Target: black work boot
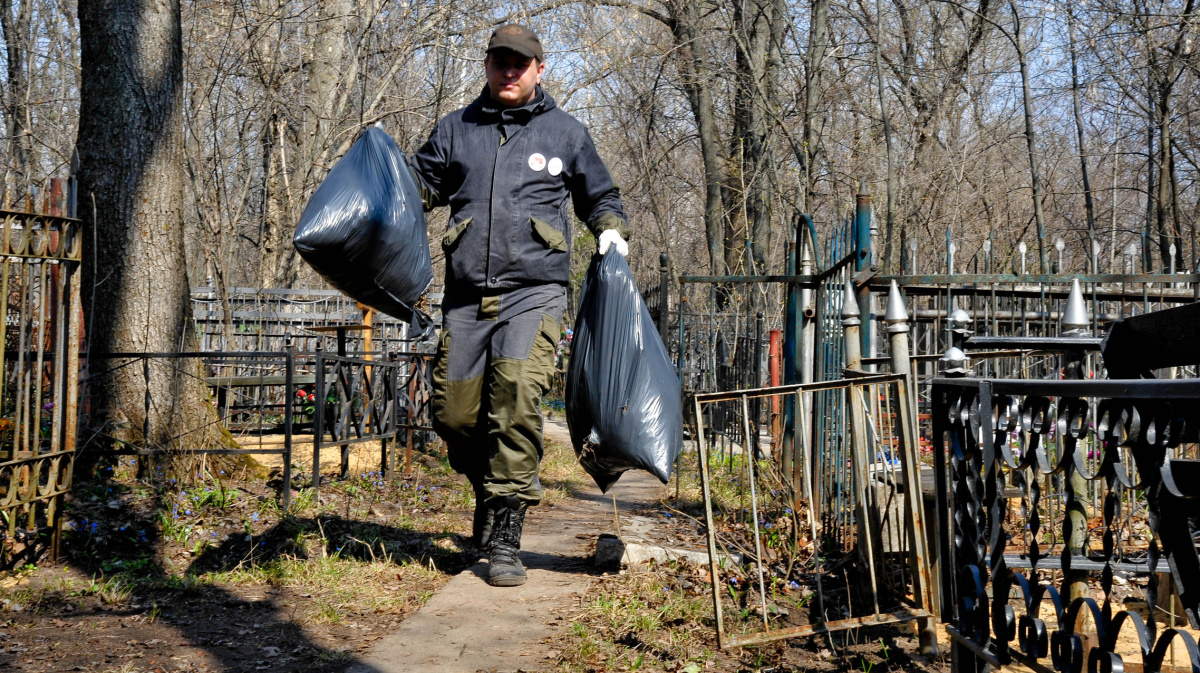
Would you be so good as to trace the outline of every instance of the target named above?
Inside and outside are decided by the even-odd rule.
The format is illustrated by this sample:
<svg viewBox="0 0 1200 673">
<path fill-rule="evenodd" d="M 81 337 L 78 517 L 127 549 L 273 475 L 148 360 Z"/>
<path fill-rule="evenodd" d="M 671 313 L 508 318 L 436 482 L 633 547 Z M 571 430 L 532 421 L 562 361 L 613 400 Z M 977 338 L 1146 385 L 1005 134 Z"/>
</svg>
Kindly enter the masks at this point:
<svg viewBox="0 0 1200 673">
<path fill-rule="evenodd" d="M 475 505 L 473 521 L 472 544 L 481 550 L 486 550 L 490 539 L 493 525 L 493 510 L 488 507 L 485 501 L 486 497 L 482 482 L 472 481 L 475 497 Z"/>
<path fill-rule="evenodd" d="M 519 500 L 511 496 L 507 496 L 491 504 L 490 510 L 493 518 L 490 540 L 489 557 L 488 583 L 493 586 L 503 587 L 523 585 L 526 581 L 526 573 L 519 557 L 520 541 L 526 508 Z"/>
</svg>

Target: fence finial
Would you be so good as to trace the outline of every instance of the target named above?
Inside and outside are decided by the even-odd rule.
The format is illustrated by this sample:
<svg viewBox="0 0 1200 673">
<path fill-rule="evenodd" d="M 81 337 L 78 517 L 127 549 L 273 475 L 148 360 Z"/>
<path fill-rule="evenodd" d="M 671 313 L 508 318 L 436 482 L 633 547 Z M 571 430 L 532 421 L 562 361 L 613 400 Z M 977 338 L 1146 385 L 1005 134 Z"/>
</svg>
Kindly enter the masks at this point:
<svg viewBox="0 0 1200 673">
<path fill-rule="evenodd" d="M 884 321 L 887 325 L 886 331 L 890 333 L 901 332 L 907 332 L 909 328 L 908 323 L 909 319 L 902 295 L 895 280 L 892 280 L 889 291 L 888 302 L 885 313 Z"/>
<path fill-rule="evenodd" d="M 844 285 L 844 292 L 841 312 L 842 326 L 856 326 L 861 325 L 860 312 L 857 299 L 851 279 L 847 278 Z"/>
<path fill-rule="evenodd" d="M 1061 327 L 1063 336 L 1088 336 L 1091 321 L 1088 314 L 1078 279 L 1072 279 L 1072 285 L 1063 315 Z"/>
<path fill-rule="evenodd" d="M 956 308 L 952 310 L 947 322 L 947 332 L 958 335 L 964 339 L 974 332 L 971 328 L 972 320 L 969 314 L 964 310 L 960 308 Z"/>
<path fill-rule="evenodd" d="M 970 362 L 964 351 L 955 346 L 950 346 L 940 360 L 943 364 L 943 373 L 952 376 L 967 376 L 970 372 Z"/>
</svg>

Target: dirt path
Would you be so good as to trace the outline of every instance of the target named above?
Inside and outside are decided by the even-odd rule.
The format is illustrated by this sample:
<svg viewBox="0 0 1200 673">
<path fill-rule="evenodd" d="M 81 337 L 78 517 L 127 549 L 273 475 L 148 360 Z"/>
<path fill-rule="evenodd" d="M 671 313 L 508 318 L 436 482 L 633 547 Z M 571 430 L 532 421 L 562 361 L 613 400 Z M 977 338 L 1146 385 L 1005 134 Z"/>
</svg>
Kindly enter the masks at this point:
<svg viewBox="0 0 1200 673">
<path fill-rule="evenodd" d="M 614 516 L 612 494 L 616 495 L 618 509 L 625 511 L 653 503 L 665 494 L 664 486 L 646 472 L 629 472 L 605 495 L 590 483 L 586 490 L 553 506 L 530 509 L 522 542 L 522 559 L 528 570 L 528 582 L 520 588 L 494 588 L 485 583 L 487 562 L 479 563 L 455 577 L 393 633 L 379 641 L 347 673 L 396 673 L 412 671 L 435 673 L 490 671 L 540 671 L 556 668 L 556 654 L 546 652 L 540 641 L 568 627 L 568 622 L 554 615 L 572 603 L 576 594 L 582 595 L 595 575 L 590 548 L 597 534 L 613 527 Z M 547 421 L 546 435 L 569 445 L 564 424 Z"/>
</svg>

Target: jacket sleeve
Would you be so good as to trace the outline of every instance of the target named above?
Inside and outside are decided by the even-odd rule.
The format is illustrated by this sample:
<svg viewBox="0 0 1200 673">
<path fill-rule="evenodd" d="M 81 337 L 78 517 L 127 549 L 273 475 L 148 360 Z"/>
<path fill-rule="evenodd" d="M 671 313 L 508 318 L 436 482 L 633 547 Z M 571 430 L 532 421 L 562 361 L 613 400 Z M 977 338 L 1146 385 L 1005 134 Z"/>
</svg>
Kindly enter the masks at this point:
<svg viewBox="0 0 1200 673">
<path fill-rule="evenodd" d="M 429 138 L 408 160 L 408 166 L 415 180 L 421 195 L 425 211 L 429 211 L 437 207 L 447 205 L 442 190 L 449 154 L 448 139 L 440 121 L 435 127 Z"/>
<path fill-rule="evenodd" d="M 631 233 L 621 200 L 619 189 L 614 183 L 607 167 L 599 156 L 590 135 L 585 131 L 579 148 L 574 154 L 568 185 L 576 216 L 585 223 L 596 237 L 606 229 L 615 229 L 624 239 L 629 239 Z"/>
</svg>

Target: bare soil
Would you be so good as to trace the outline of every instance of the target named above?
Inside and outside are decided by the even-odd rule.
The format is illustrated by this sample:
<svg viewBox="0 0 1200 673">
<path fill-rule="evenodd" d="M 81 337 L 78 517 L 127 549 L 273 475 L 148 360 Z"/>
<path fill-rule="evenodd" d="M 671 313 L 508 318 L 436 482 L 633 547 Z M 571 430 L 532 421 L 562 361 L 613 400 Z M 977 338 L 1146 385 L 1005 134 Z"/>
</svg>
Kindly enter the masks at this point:
<svg viewBox="0 0 1200 673">
<path fill-rule="evenodd" d="M 329 671 L 343 669 L 348 660 L 395 627 L 453 575 L 476 561 L 478 554 L 467 542 L 472 504 L 468 487 L 438 460 L 425 455 L 410 474 L 389 481 L 368 470 L 343 481 L 327 473 L 317 494 L 301 475 L 293 507 L 285 513 L 277 507 L 278 471 L 267 485 L 236 479 L 236 475 L 206 474 L 184 488 L 138 480 L 130 460 L 107 466 L 101 478 L 77 483 L 68 513 L 62 563 L 30 567 L 0 577 L 0 671 Z"/>
</svg>

